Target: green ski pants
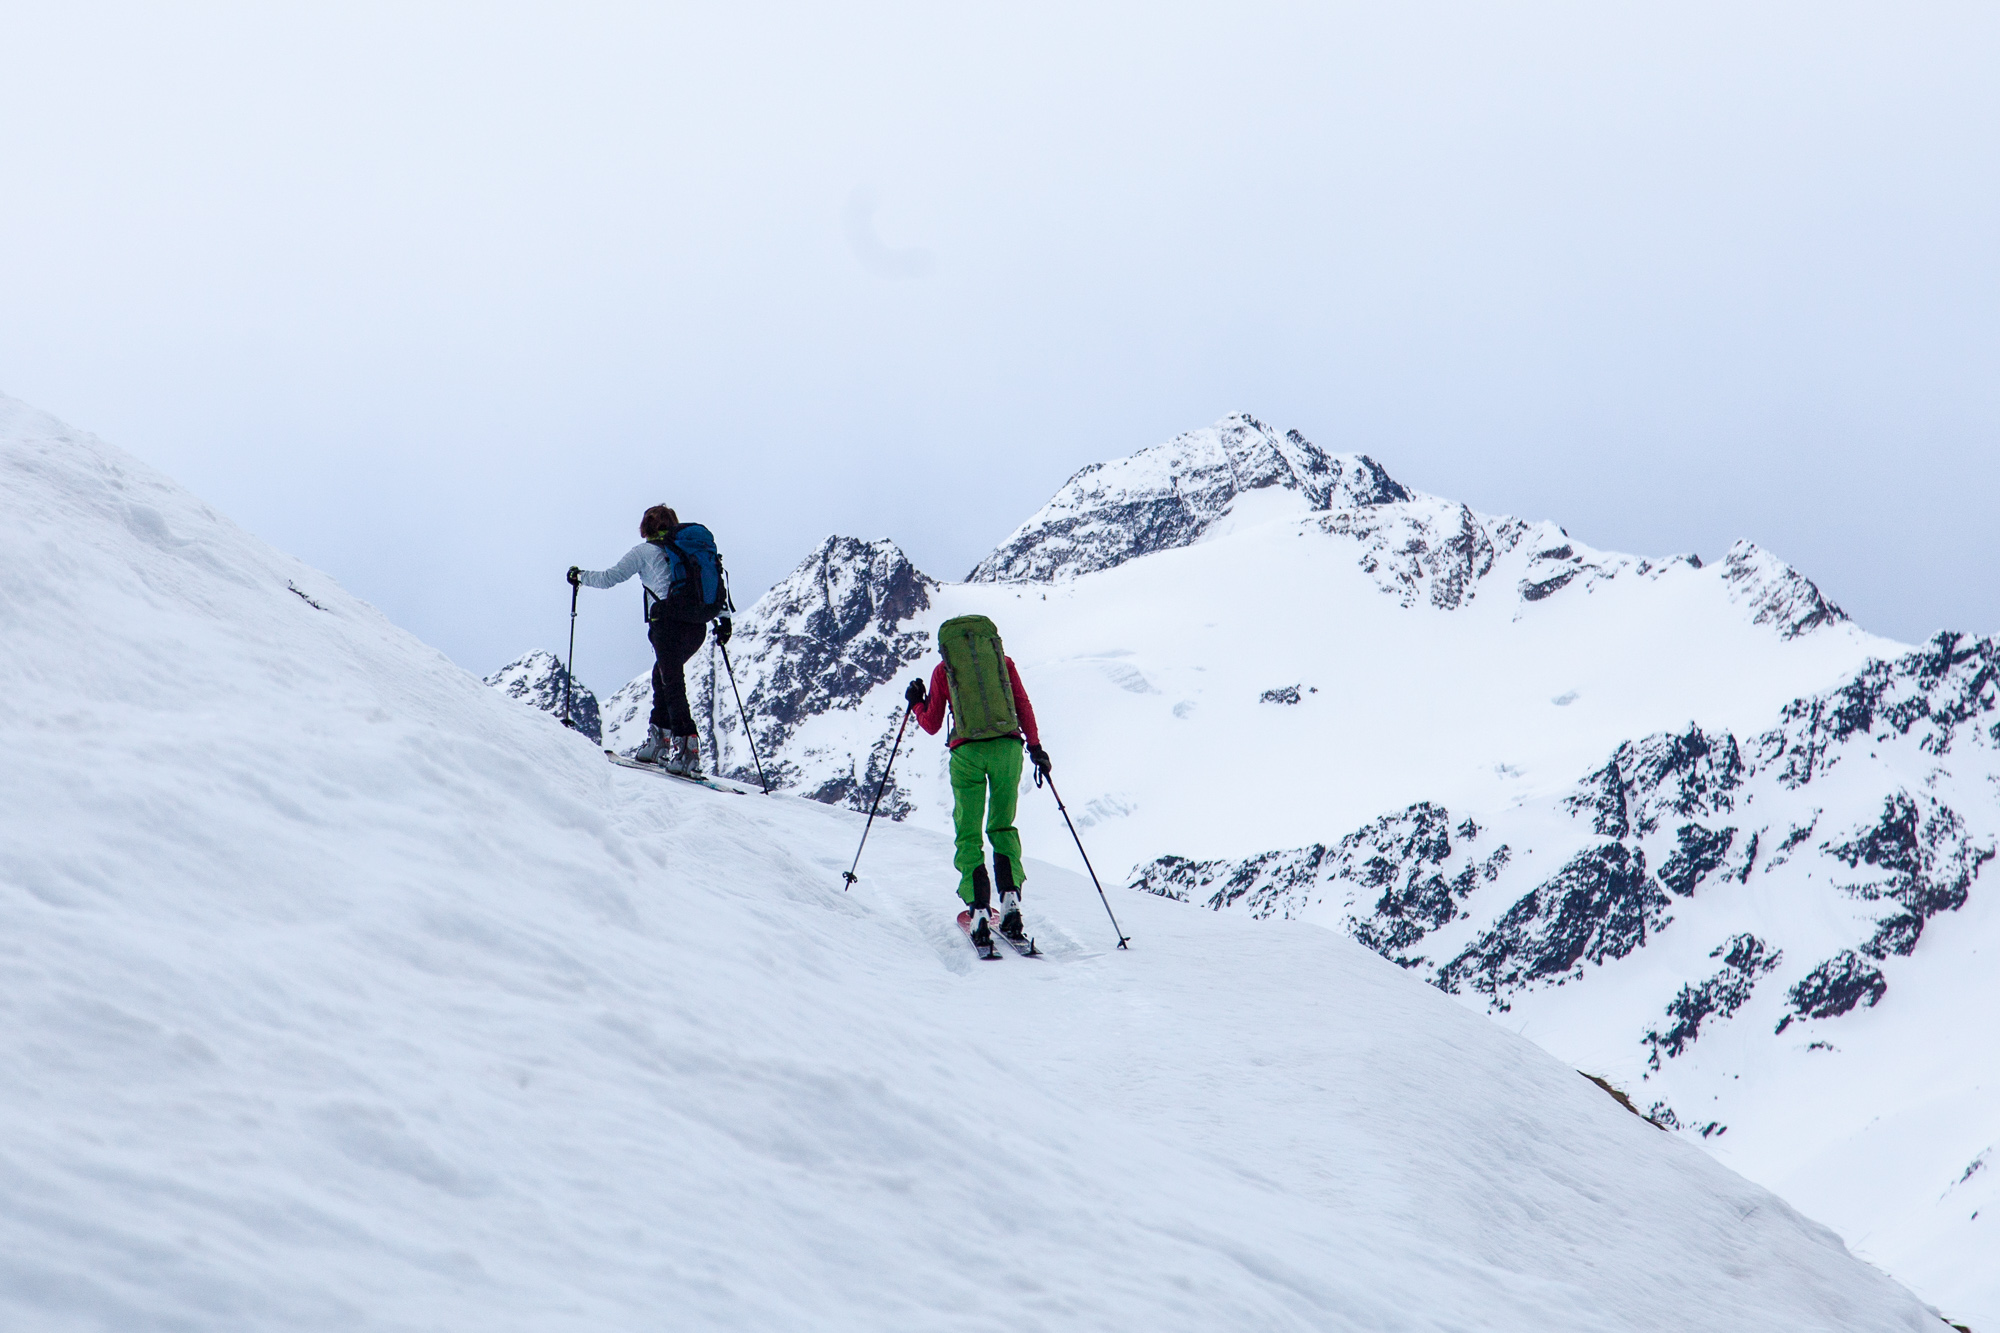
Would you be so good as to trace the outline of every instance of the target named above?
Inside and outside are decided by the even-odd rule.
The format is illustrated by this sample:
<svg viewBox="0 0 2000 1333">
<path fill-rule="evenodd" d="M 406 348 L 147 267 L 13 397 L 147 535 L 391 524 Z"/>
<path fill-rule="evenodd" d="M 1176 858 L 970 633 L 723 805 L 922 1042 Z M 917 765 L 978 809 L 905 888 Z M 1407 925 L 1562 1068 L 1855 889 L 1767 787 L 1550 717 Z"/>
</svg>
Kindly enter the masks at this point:
<svg viewBox="0 0 2000 1333">
<path fill-rule="evenodd" d="M 982 825 L 996 855 L 1008 858 L 1017 889 L 1025 882 L 1020 839 L 1015 820 L 1024 750 L 1019 738 L 1003 737 L 987 740 L 966 742 L 950 750 L 949 776 L 954 798 L 953 815 L 956 839 L 954 863 L 961 876 L 959 894 L 969 907 L 974 901 L 973 871 L 983 864 Z"/>
</svg>

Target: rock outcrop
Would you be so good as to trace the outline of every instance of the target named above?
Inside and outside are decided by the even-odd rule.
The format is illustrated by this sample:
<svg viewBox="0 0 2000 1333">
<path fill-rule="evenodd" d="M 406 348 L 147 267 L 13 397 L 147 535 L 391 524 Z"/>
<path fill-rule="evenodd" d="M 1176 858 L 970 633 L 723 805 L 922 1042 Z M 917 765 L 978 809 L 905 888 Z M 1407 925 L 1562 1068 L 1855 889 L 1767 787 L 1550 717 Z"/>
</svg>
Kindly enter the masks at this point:
<svg viewBox="0 0 2000 1333">
<path fill-rule="evenodd" d="M 548 651 L 535 650 L 515 660 L 484 679 L 484 683 L 532 707 L 560 718 L 565 708 L 565 685 L 569 687 L 568 707 L 570 720 L 577 730 L 596 742 L 602 742 L 602 730 L 598 700 L 586 686 L 571 680 L 561 660 Z"/>
</svg>

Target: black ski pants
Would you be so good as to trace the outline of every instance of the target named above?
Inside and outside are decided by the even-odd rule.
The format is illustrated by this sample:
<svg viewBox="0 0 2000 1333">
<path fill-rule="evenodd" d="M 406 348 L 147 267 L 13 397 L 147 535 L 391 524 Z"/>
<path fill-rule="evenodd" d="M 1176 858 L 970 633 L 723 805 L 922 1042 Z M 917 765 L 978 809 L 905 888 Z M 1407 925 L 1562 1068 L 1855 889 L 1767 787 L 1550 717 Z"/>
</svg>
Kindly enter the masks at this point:
<svg viewBox="0 0 2000 1333">
<path fill-rule="evenodd" d="M 652 675 L 653 699 L 650 722 L 673 736 L 693 736 L 699 734 L 691 713 L 683 667 L 703 643 L 706 628 L 705 624 L 660 618 L 649 621 L 648 636 L 657 656 Z"/>
</svg>

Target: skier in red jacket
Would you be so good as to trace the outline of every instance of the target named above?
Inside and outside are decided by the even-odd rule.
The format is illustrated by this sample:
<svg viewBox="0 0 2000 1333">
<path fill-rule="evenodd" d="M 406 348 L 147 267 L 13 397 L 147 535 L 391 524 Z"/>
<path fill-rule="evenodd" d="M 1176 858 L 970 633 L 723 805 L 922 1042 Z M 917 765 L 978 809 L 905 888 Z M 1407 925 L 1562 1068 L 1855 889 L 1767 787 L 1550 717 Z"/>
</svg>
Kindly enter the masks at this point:
<svg viewBox="0 0 2000 1333">
<path fill-rule="evenodd" d="M 1035 714 L 1013 660 L 1005 655 L 991 621 L 979 615 L 950 620 L 937 632 L 942 660 L 934 669 L 928 690 L 920 679 L 911 681 L 905 696 L 919 725 L 930 735 L 939 732 L 949 703 L 953 720 L 949 739 L 956 845 L 954 864 L 960 874 L 959 896 L 970 906 L 973 940 L 983 951 L 990 947 L 988 916 L 994 884 L 1000 889 L 1000 932 L 1017 941 L 1023 938 L 1020 898 L 1025 879 L 1019 834 L 1015 822 L 1024 747 L 1038 769 L 1048 773 L 1051 761 L 1041 744 Z M 983 845 L 990 841 L 994 856 L 992 878 L 988 876 Z M 961 698 L 954 700 L 954 678 Z"/>
</svg>

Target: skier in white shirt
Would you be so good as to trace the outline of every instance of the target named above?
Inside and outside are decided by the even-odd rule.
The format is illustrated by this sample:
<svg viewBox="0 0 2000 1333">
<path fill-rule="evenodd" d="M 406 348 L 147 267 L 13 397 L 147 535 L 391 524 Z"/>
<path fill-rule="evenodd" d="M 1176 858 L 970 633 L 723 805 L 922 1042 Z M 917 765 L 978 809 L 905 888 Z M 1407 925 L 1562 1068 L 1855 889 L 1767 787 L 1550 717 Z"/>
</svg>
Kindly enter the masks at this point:
<svg viewBox="0 0 2000 1333">
<path fill-rule="evenodd" d="M 698 729 L 693 721 L 684 676 L 684 664 L 703 643 L 708 619 L 716 619 L 715 641 L 726 645 L 731 635 L 728 594 L 710 533 L 699 524 L 682 524 L 672 508 L 658 504 L 646 510 L 639 525 L 642 541 L 609 569 L 589 572 L 572 565 L 567 574 L 571 584 L 610 589 L 637 575 L 648 592 L 648 637 L 657 655 L 652 675 L 654 696 L 646 740 L 633 757 L 687 776 L 701 777 Z"/>
</svg>

